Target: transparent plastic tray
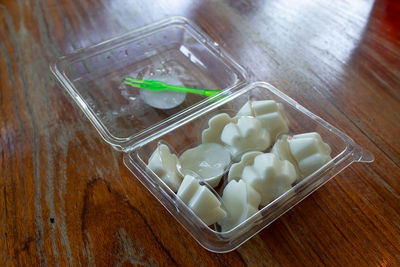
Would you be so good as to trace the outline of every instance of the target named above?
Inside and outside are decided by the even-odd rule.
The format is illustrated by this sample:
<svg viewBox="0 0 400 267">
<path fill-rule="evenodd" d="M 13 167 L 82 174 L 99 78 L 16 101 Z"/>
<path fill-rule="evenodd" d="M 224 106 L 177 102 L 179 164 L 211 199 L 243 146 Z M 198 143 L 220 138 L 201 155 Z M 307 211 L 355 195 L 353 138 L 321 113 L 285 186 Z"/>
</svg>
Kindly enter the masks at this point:
<svg viewBox="0 0 400 267">
<path fill-rule="evenodd" d="M 60 83 L 92 122 L 103 138 L 115 148 L 124 152 L 124 163 L 144 185 L 192 236 L 205 248 L 214 252 L 227 252 L 236 248 L 282 215 L 353 162 L 369 162 L 373 160 L 372 154 L 360 147 L 348 136 L 302 106 L 268 83 L 262 82 L 248 83 L 244 69 L 222 50 L 204 33 L 185 18 L 173 17 L 88 48 L 80 50 L 59 59 L 51 66 L 51 70 Z M 152 172 L 146 169 L 147 161 L 161 140 L 179 155 L 187 148 L 201 143 L 201 132 L 206 128 L 209 118 L 217 113 L 228 112 L 232 117 L 249 100 L 268 100 L 276 101 L 282 104 L 289 121 L 290 135 L 316 131 L 332 148 L 331 161 L 262 209 L 256 214 L 228 232 L 218 232 L 216 228 L 205 225 L 175 194 L 169 187 Z M 171 109 L 157 109 L 143 101 L 140 90 L 129 88 L 123 85 L 122 80 L 127 76 L 161 80 L 171 83 L 200 88 L 222 88 L 224 97 L 205 98 L 201 96 L 188 94 L 180 105 Z M 226 182 L 226 174 L 217 190 L 220 194 Z"/>
</svg>

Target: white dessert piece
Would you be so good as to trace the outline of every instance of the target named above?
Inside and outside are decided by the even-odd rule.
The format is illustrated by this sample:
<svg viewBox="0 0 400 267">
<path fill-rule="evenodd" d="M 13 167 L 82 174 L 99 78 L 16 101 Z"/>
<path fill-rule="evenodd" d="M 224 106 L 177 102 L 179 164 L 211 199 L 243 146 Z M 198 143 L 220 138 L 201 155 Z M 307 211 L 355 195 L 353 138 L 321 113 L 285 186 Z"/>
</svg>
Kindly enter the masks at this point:
<svg viewBox="0 0 400 267">
<path fill-rule="evenodd" d="M 186 93 L 175 92 L 169 91 L 154 91 L 146 89 L 140 89 L 140 98 L 147 104 L 155 108 L 160 109 L 171 109 L 176 107 L 183 103 L 186 97 Z"/>
<path fill-rule="evenodd" d="M 322 140 L 321 136 L 316 132 L 294 135 L 289 142 L 290 151 L 298 163 L 298 167 L 304 176 L 307 176 L 314 172 L 327 163 L 331 160 L 330 154 L 331 150 L 330 146 Z"/>
<path fill-rule="evenodd" d="M 254 158 L 257 156 L 262 154 L 262 152 L 254 151 L 250 152 L 248 152 L 244 154 L 239 162 L 237 163 L 232 164 L 228 174 L 228 181 L 237 180 L 237 181 L 241 179 L 242 177 L 242 173 L 245 166 L 252 165 L 254 162 Z"/>
<path fill-rule="evenodd" d="M 281 137 L 277 139 L 274 145 L 271 150 L 271 153 L 275 154 L 277 156 L 282 160 L 287 160 L 293 164 L 296 170 L 297 174 L 297 179 L 300 180 L 302 176 L 303 176 L 298 167 L 297 161 L 296 160 L 290 152 L 289 144 L 289 140 L 292 138 L 288 135 L 282 135 Z"/>
<path fill-rule="evenodd" d="M 229 215 L 229 216 L 222 220 L 218 222 L 221 227 L 221 231 L 228 231 L 241 223 L 256 213 L 260 204 L 261 198 L 260 194 L 250 186 L 241 180 L 237 181 L 231 180 L 224 189 L 223 193 L 222 198 L 225 204 L 225 207 Z"/>
<path fill-rule="evenodd" d="M 230 122 L 223 128 L 220 139 L 227 147 L 230 151 L 234 161 L 239 161 L 241 156 L 245 153 L 251 151 L 262 151 L 266 149 L 270 146 L 270 138 L 269 133 L 267 129 L 263 128 L 259 120 L 253 117 L 246 117 L 239 117 L 237 122 Z"/>
<path fill-rule="evenodd" d="M 177 167 L 178 159 L 176 155 L 171 153 L 168 146 L 164 144 L 160 144 L 151 156 L 148 163 L 147 168 L 151 170 L 176 193 L 182 181 L 182 178 L 178 172 Z"/>
<path fill-rule="evenodd" d="M 204 182 L 207 182 L 210 186 L 215 187 L 219 184 L 222 176 L 225 172 L 230 164 L 231 158 L 230 152 L 223 146 L 219 144 L 215 143 L 205 143 L 191 149 L 186 150 L 179 158 L 179 165 L 178 169 L 180 173 L 184 175 L 193 172 L 200 176 Z"/>
<path fill-rule="evenodd" d="M 252 101 L 250 100 L 238 111 L 237 116 L 251 116 L 255 117 L 260 120 L 262 126 L 268 130 L 270 135 L 270 142 L 274 143 L 277 137 L 282 134 L 289 132 L 288 124 L 288 120 L 285 114 L 282 104 L 275 102 L 277 101 L 272 100 Z"/>
<path fill-rule="evenodd" d="M 221 203 L 219 199 L 204 185 L 200 185 L 199 181 L 194 177 L 190 175 L 186 175 L 183 180 L 176 195 L 204 222 L 207 226 L 213 224 L 225 218 L 227 214 L 225 210 L 221 208 Z"/>
<path fill-rule="evenodd" d="M 277 156 L 271 153 L 265 153 L 255 157 L 252 165 L 245 166 L 243 169 L 242 176 L 243 181 L 254 188 L 261 196 L 261 205 L 266 205 L 290 189 L 295 181 L 297 176 L 295 168 L 292 163 L 286 160 L 281 161 Z"/>
<path fill-rule="evenodd" d="M 146 89 L 140 89 L 140 97 L 146 104 L 158 109 L 171 109 L 179 106 L 185 101 L 186 97 L 186 93 L 169 91 L 154 91 Z M 167 71 L 168 67 L 161 66 L 157 67 L 155 65 L 149 68 L 146 67 L 140 71 L 146 76 L 144 77 L 150 78 L 151 76 L 151 80 L 159 80 L 164 82 L 168 84 L 179 85 L 177 86 L 183 85 L 181 80 L 175 75 L 165 75 L 166 73 L 159 72 L 159 70 L 164 69 Z M 132 72 L 129 76 L 135 77 L 137 75 Z"/>
<path fill-rule="evenodd" d="M 221 134 L 224 128 L 228 123 L 235 122 L 237 121 L 237 118 L 231 118 L 228 114 L 224 113 L 222 113 L 214 116 L 210 119 L 208 123 L 209 127 L 202 132 L 202 143 L 216 143 L 223 144 L 221 140 Z"/>
<path fill-rule="evenodd" d="M 330 146 L 324 142 L 319 134 L 315 132 L 311 132 L 309 133 L 299 134 L 292 137 L 282 136 L 273 147 L 271 152 L 283 159 L 290 161 L 295 165 L 298 173 L 299 180 L 301 180 L 320 168 L 331 160 L 330 154 L 331 150 Z"/>
<path fill-rule="evenodd" d="M 273 153 L 278 156 L 281 160 L 287 160 L 294 164 L 295 163 L 296 163 L 295 159 L 290 152 L 289 145 L 289 139 L 292 138 L 288 135 L 283 135 L 278 139 L 277 139 L 274 145 L 271 150 L 271 153 Z"/>
</svg>

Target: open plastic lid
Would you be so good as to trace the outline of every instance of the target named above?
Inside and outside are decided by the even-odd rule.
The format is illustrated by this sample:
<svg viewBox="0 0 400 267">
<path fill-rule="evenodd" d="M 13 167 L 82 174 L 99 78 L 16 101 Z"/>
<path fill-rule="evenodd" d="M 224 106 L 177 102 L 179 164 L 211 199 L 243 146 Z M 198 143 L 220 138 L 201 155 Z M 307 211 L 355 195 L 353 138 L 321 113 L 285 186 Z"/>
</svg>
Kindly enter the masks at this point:
<svg viewBox="0 0 400 267">
<path fill-rule="evenodd" d="M 155 92 L 128 86 L 122 83 L 125 77 L 129 77 L 158 80 L 171 84 L 197 88 L 222 89 L 227 93 L 232 93 L 246 83 L 246 72 L 214 42 L 200 30 L 185 19 L 180 17 L 174 17 L 150 25 L 110 40 L 78 51 L 58 59 L 51 67 L 53 73 L 91 121 L 104 139 L 118 150 L 128 150 L 145 140 L 157 134 L 161 129 L 174 126 L 178 122 L 214 101 L 202 95 L 168 92 Z"/>
</svg>

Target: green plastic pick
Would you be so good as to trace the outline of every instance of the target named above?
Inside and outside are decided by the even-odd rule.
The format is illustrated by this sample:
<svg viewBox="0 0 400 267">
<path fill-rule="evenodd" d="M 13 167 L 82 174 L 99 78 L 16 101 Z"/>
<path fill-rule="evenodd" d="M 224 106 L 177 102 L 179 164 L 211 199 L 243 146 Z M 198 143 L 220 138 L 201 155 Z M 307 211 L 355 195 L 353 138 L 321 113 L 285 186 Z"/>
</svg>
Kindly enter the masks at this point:
<svg viewBox="0 0 400 267">
<path fill-rule="evenodd" d="M 199 89 L 173 85 L 168 84 L 161 81 L 155 80 L 151 80 L 139 79 L 130 77 L 126 77 L 124 81 L 125 84 L 130 86 L 137 87 L 154 91 L 171 91 L 183 93 L 189 93 L 202 95 L 209 96 L 214 96 L 220 93 L 222 89 Z"/>
</svg>

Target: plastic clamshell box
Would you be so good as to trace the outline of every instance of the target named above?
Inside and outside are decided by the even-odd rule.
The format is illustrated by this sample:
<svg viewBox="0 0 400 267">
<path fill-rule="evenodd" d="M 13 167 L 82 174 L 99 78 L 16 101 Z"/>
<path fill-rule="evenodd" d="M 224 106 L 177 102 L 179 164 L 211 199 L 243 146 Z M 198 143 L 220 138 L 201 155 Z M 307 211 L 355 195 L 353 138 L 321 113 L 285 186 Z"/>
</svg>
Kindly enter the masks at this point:
<svg viewBox="0 0 400 267">
<path fill-rule="evenodd" d="M 172 17 L 87 48 L 81 49 L 56 60 L 50 67 L 56 78 L 94 125 L 104 140 L 109 143 L 116 149 L 124 152 L 124 163 L 141 182 L 194 238 L 205 248 L 214 252 L 228 252 L 238 247 L 282 215 L 353 162 L 369 162 L 373 160 L 373 155 L 355 143 L 351 138 L 305 108 L 268 83 L 262 82 L 249 83 L 243 68 L 238 64 L 204 33 L 184 17 Z M 244 222 L 227 232 L 219 232 L 203 223 L 176 195 L 171 189 L 152 172 L 145 168 L 150 156 L 160 142 L 168 144 L 179 155 L 189 145 L 201 144 L 201 131 L 207 127 L 208 120 L 215 114 L 226 112 L 232 117 L 248 100 L 269 100 L 277 101 L 282 104 L 289 121 L 290 135 L 317 131 L 332 148 L 332 161 L 304 179 Z M 126 76 L 161 80 L 169 83 L 200 88 L 223 88 L 221 94 L 211 98 L 191 94 L 187 94 L 183 102 L 177 107 L 163 110 L 154 108 L 141 99 L 140 90 L 124 86 L 122 82 Z"/>
</svg>

